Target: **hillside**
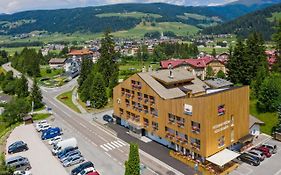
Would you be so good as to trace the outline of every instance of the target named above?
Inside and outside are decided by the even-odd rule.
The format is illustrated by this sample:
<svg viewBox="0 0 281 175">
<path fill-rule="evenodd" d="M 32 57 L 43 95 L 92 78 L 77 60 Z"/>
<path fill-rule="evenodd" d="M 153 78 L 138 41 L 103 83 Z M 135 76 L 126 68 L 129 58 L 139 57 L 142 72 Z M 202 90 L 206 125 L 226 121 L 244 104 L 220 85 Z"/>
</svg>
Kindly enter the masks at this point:
<svg viewBox="0 0 281 175">
<path fill-rule="evenodd" d="M 235 1 L 231 3 L 228 3 L 233 5 L 240 4 L 248 6 L 251 6 L 255 4 L 276 4 L 281 3 L 281 0 L 239 0 Z"/>
<path fill-rule="evenodd" d="M 206 28 L 201 32 L 204 34 L 223 34 L 230 33 L 235 34 L 241 37 L 245 37 L 250 33 L 254 31 L 260 32 L 263 36 L 265 39 L 269 40 L 271 36 L 274 31 L 273 27 L 276 21 L 276 20 L 281 19 L 281 4 L 277 4 L 277 5 L 272 6 L 265 9 L 261 10 L 251 13 L 229 22 L 215 26 Z"/>
<path fill-rule="evenodd" d="M 50 33 L 73 33 L 77 32 L 84 33 L 100 33 L 107 29 L 111 29 L 114 32 L 121 31 L 125 31 L 136 28 L 143 21 L 157 23 L 157 24 L 165 22 L 175 22 L 189 25 L 195 28 L 202 28 L 218 24 L 238 17 L 248 13 L 266 7 L 263 5 L 255 5 L 251 6 L 237 5 L 232 5 L 208 7 L 191 7 L 179 6 L 161 3 L 153 3 L 151 4 L 123 4 L 109 5 L 97 7 L 90 7 L 70 9 L 48 10 L 40 10 L 21 12 L 9 15 L 5 14 L 0 16 L 0 34 L 5 35 L 11 35 L 25 33 L 29 33 L 33 31 L 46 31 Z"/>
</svg>

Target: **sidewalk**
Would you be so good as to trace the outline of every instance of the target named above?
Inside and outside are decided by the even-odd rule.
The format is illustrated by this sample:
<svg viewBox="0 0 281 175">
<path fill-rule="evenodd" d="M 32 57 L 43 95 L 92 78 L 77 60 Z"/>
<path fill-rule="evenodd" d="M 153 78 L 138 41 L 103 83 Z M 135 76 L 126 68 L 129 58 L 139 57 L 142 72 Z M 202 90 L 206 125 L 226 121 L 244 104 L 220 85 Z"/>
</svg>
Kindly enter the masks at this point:
<svg viewBox="0 0 281 175">
<path fill-rule="evenodd" d="M 74 89 L 72 93 L 72 101 L 78 108 L 81 112 L 83 114 L 87 114 L 88 113 L 87 110 L 86 110 L 79 104 L 77 100 L 78 98 L 77 88 L 75 86 Z"/>
<path fill-rule="evenodd" d="M 186 175 L 192 175 L 196 174 L 194 170 L 190 167 L 183 163 L 171 157 L 169 154 L 170 149 L 160 144 L 153 141 L 146 143 L 128 134 L 127 135 L 128 129 L 125 128 L 116 124 L 108 124 L 108 126 L 114 130 L 117 134 L 117 137 L 129 143 L 133 142 L 138 144 L 140 149 L 141 150 L 150 155 L 170 166 L 180 172 Z"/>
</svg>

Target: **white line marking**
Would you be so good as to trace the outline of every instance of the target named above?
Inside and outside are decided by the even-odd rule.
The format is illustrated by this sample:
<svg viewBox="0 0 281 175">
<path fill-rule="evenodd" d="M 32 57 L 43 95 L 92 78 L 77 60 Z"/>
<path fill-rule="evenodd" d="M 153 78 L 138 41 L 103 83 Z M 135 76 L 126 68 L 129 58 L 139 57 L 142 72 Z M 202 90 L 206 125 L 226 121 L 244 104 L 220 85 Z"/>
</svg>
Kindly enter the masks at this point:
<svg viewBox="0 0 281 175">
<path fill-rule="evenodd" d="M 106 154 L 111 158 L 112 157 L 109 153 L 105 152 L 105 154 Z"/>
<path fill-rule="evenodd" d="M 87 128 L 86 126 L 81 123 L 80 124 L 82 127 Z"/>
<path fill-rule="evenodd" d="M 117 149 L 122 153 L 124 153 L 124 151 L 120 149 Z"/>
<path fill-rule="evenodd" d="M 117 143 L 111 142 L 111 144 L 118 148 L 120 146 L 116 144 Z"/>
<path fill-rule="evenodd" d="M 113 142 L 120 147 L 124 146 L 116 141 Z"/>
<path fill-rule="evenodd" d="M 127 144 L 124 143 L 120 140 L 116 141 L 124 146 Z"/>
<path fill-rule="evenodd" d="M 103 136 L 98 135 L 99 138 L 106 142 L 109 142 L 107 140 L 102 137 Z"/>
<path fill-rule="evenodd" d="M 99 146 L 104 149 L 106 151 L 107 151 L 109 150 L 102 145 Z"/>
<path fill-rule="evenodd" d="M 115 147 L 109 143 L 108 143 L 104 145 L 107 145 L 112 148 L 115 149 Z"/>
<path fill-rule="evenodd" d="M 105 144 L 104 145 L 107 149 L 111 150 L 113 149 Z"/>
</svg>

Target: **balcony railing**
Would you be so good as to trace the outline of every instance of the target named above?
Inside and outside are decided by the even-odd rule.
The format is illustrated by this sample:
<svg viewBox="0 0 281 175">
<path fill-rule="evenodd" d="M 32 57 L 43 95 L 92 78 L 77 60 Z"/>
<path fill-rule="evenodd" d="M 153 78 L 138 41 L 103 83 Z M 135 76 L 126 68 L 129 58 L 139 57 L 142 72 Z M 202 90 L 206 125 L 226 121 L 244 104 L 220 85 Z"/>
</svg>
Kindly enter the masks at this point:
<svg viewBox="0 0 281 175">
<path fill-rule="evenodd" d="M 138 100 L 141 101 L 142 99 L 142 97 L 140 96 L 138 96 Z"/>
<path fill-rule="evenodd" d="M 158 112 L 154 111 L 151 111 L 151 114 L 156 117 L 158 117 Z"/>
<path fill-rule="evenodd" d="M 137 84 L 132 84 L 132 88 L 135 89 L 141 89 L 142 86 Z"/>
<path fill-rule="evenodd" d="M 169 118 L 168 122 L 169 124 L 173 124 L 175 121 L 175 119 L 171 118 Z"/>
<path fill-rule="evenodd" d="M 167 131 L 166 133 L 166 137 L 170 139 L 170 140 L 174 140 L 172 139 L 176 136 L 175 135 Z"/>
<path fill-rule="evenodd" d="M 199 151 L 200 149 L 200 144 L 195 143 L 191 143 L 191 147 L 194 149 L 195 149 Z"/>
<path fill-rule="evenodd" d="M 154 125 L 152 125 L 153 130 L 158 130 L 158 126 Z"/>
<path fill-rule="evenodd" d="M 147 103 L 148 102 L 148 98 L 144 98 L 144 103 Z"/>
<path fill-rule="evenodd" d="M 182 121 L 177 121 L 178 128 L 179 127 L 184 127 L 184 122 Z"/>
<path fill-rule="evenodd" d="M 148 109 L 145 109 L 142 111 L 146 114 L 148 114 Z"/>
<path fill-rule="evenodd" d="M 149 123 L 148 122 L 144 122 L 144 127 L 148 127 Z"/>
</svg>

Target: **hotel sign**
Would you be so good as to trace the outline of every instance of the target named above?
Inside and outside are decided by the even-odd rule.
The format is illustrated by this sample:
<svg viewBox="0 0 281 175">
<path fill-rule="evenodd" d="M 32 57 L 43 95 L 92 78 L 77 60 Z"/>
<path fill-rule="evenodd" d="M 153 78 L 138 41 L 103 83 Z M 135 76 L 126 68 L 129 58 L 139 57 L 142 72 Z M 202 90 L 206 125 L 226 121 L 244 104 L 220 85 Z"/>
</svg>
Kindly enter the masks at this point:
<svg viewBox="0 0 281 175">
<path fill-rule="evenodd" d="M 214 131 L 214 133 L 218 133 L 228 128 L 231 121 L 229 120 L 224 122 L 213 126 L 212 128 Z"/>
</svg>

